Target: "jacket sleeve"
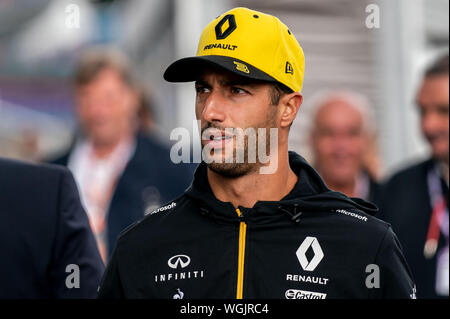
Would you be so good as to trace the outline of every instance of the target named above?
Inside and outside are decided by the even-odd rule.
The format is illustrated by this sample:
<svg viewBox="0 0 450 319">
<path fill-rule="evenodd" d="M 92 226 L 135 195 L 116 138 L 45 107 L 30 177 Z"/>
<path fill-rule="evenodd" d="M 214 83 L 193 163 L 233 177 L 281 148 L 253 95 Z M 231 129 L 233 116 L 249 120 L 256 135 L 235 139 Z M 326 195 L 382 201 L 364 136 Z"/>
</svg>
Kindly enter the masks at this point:
<svg viewBox="0 0 450 319">
<path fill-rule="evenodd" d="M 119 272 L 118 265 L 117 248 L 120 242 L 118 242 L 116 247 L 108 264 L 100 285 L 98 295 L 98 299 L 120 299 L 125 298 L 122 287 Z"/>
<path fill-rule="evenodd" d="M 53 251 L 52 260 L 50 267 L 50 276 L 53 288 L 55 298 L 95 298 L 97 293 L 97 288 L 104 270 L 104 265 L 99 253 L 95 239 L 90 227 L 88 218 L 84 210 L 80 201 L 78 191 L 72 175 L 67 169 L 64 169 L 58 187 L 59 191 L 59 195 L 57 207 L 57 225 Z"/>
<path fill-rule="evenodd" d="M 412 274 L 402 251 L 401 245 L 397 237 L 390 226 L 389 226 L 379 249 L 375 264 L 379 266 L 380 272 L 380 289 L 376 289 L 376 293 L 375 298 L 392 299 L 416 299 L 416 289 Z"/>
</svg>

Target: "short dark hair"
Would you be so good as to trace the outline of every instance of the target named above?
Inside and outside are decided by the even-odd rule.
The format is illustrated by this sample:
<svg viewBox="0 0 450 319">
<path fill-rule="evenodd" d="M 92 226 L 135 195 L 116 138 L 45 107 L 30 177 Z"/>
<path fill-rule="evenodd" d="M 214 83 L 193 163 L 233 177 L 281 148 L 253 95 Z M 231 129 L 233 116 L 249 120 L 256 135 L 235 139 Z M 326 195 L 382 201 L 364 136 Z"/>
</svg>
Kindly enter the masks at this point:
<svg viewBox="0 0 450 319">
<path fill-rule="evenodd" d="M 106 69 L 111 69 L 117 72 L 120 76 L 125 84 L 131 88 L 135 88 L 135 83 L 130 66 L 125 56 L 119 52 L 111 50 L 101 49 L 94 49 L 84 53 L 79 61 L 75 71 L 74 78 L 75 85 L 78 87 L 88 84 L 102 71 Z"/>
<path fill-rule="evenodd" d="M 436 76 L 445 75 L 449 75 L 449 54 L 447 53 L 443 55 L 442 55 L 435 60 L 426 70 L 425 73 L 425 77 Z"/>
<path fill-rule="evenodd" d="M 270 91 L 270 96 L 271 104 L 274 105 L 278 105 L 278 104 L 280 100 L 283 95 L 293 93 L 293 90 L 281 83 L 277 82 L 274 82 Z"/>
</svg>

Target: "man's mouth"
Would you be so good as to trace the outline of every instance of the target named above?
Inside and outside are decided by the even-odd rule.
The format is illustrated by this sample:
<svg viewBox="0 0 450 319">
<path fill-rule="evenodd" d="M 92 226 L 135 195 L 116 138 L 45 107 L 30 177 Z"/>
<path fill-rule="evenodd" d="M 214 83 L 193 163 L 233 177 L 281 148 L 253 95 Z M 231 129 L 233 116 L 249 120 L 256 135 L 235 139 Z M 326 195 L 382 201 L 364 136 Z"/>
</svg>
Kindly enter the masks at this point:
<svg viewBox="0 0 450 319">
<path fill-rule="evenodd" d="M 210 140 L 214 141 L 218 141 L 230 139 L 233 137 L 229 136 L 221 135 L 223 136 L 215 137 L 211 136 L 210 139 Z"/>
<path fill-rule="evenodd" d="M 208 145 L 209 148 L 214 149 L 220 148 L 224 148 L 226 143 L 227 143 L 233 139 L 233 135 L 229 134 L 227 134 L 224 132 L 216 130 L 207 130 L 209 129 L 205 130 L 207 133 L 206 137 L 203 133 L 203 140 L 205 145 Z"/>
</svg>

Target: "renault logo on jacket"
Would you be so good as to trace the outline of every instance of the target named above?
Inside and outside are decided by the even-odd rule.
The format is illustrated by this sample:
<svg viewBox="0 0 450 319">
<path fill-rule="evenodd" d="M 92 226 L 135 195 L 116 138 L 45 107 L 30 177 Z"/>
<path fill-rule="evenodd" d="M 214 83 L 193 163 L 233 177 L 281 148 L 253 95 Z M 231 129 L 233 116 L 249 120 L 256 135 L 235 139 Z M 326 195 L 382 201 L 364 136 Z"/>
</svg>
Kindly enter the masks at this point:
<svg viewBox="0 0 450 319">
<path fill-rule="evenodd" d="M 324 254 L 318 241 L 316 237 L 307 236 L 296 252 L 297 257 L 303 270 L 308 271 L 312 271 L 316 268 L 323 258 Z M 311 246 L 314 255 L 309 262 L 306 253 Z"/>
<path fill-rule="evenodd" d="M 180 267 L 183 268 L 187 267 L 190 263 L 190 257 L 186 255 L 178 255 L 171 257 L 168 261 L 168 266 L 173 269 L 176 269 Z"/>
</svg>

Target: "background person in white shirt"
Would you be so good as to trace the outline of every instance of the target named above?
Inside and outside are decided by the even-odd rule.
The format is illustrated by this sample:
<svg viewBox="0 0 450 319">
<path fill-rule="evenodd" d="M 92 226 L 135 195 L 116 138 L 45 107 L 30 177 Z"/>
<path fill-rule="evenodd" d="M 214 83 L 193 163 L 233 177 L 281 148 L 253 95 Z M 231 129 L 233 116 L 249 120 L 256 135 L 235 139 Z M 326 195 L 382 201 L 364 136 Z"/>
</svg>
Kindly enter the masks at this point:
<svg viewBox="0 0 450 319">
<path fill-rule="evenodd" d="M 171 162 L 169 149 L 151 137 L 147 129 L 141 127 L 139 113 L 142 107 L 142 90 L 135 80 L 126 57 L 119 52 L 102 49 L 92 49 L 83 55 L 75 72 L 75 102 L 80 134 L 71 148 L 65 155 L 52 163 L 67 165 L 72 171 L 80 189 L 81 197 L 89 217 L 91 226 L 96 238 L 102 258 L 106 262 L 113 249 L 118 235 L 123 229 L 144 216 L 145 211 L 150 211 L 181 194 L 189 184 L 192 176 L 190 169 L 182 164 L 176 165 Z"/>
</svg>

